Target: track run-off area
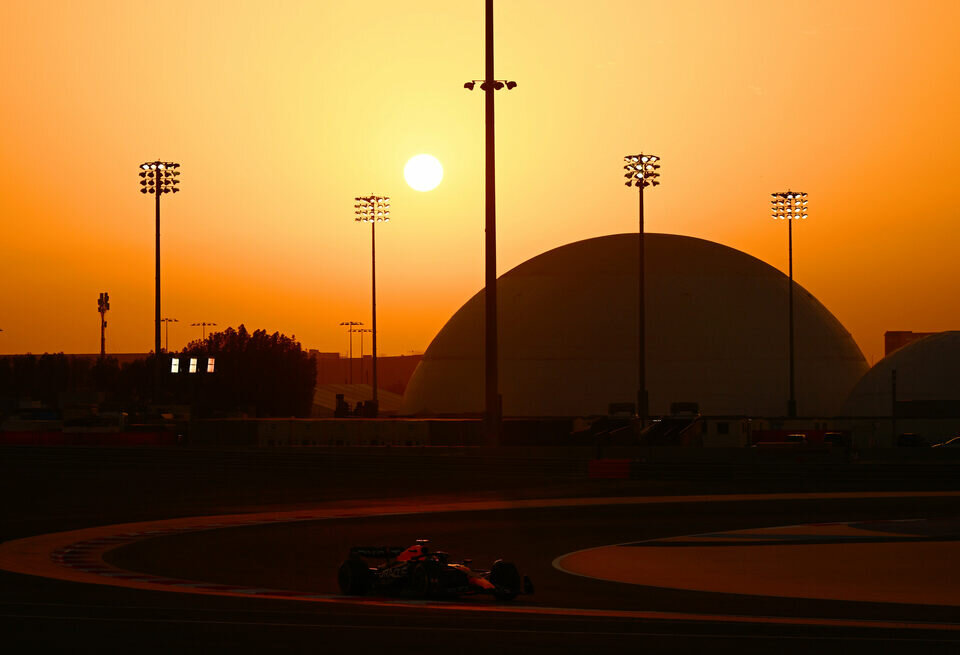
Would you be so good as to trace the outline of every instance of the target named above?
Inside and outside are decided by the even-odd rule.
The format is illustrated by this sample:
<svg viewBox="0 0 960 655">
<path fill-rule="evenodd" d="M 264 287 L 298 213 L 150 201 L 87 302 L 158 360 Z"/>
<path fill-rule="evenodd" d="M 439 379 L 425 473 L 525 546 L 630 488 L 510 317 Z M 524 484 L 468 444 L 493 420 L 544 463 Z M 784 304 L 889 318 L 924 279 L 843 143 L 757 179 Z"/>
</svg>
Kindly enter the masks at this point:
<svg viewBox="0 0 960 655">
<path fill-rule="evenodd" d="M 581 498 L 447 502 L 404 500 L 360 506 L 334 503 L 296 510 L 192 517 L 100 526 L 28 537 L 0 544 L 0 568 L 11 572 L 72 582 L 168 593 L 241 597 L 448 613 L 463 612 L 540 616 L 821 627 L 942 633 L 960 640 L 960 601 L 953 555 L 960 534 L 950 516 L 960 508 L 960 492 L 852 492 Z M 472 557 L 481 564 L 501 556 L 513 560 L 534 579 L 538 593 L 524 600 L 503 605 L 484 599 L 450 602 L 340 596 L 335 583 L 335 569 L 352 544 L 401 544 L 425 536 L 455 557 Z M 767 524 L 777 518 L 812 517 L 830 521 L 781 527 Z M 710 529 L 690 536 L 675 532 L 691 526 Z M 611 535 L 641 538 L 609 545 Z M 891 570 L 890 561 L 906 565 Z"/>
<path fill-rule="evenodd" d="M 4 653 L 115 651 L 158 653 L 368 652 L 434 654 L 649 652 L 720 653 L 848 653 L 856 651 L 950 653 L 960 650 L 958 605 L 925 592 L 957 588 L 955 577 L 918 548 L 951 548 L 954 519 L 960 515 L 960 489 L 953 461 L 860 461 L 856 463 L 647 463 L 629 480 L 589 479 L 586 457 L 561 451 L 413 449 L 394 450 L 0 447 L 0 631 Z M 508 603 L 469 597 L 454 601 L 340 597 L 335 573 L 352 545 L 408 545 L 421 537 L 456 560 L 471 558 L 482 569 L 500 557 L 512 561 L 535 582 L 535 593 Z M 913 598 L 851 598 L 822 583 L 829 571 L 854 572 L 858 567 L 868 588 L 888 593 L 891 581 L 915 586 Z M 784 562 L 809 568 L 805 590 L 782 577 Z M 610 575 L 594 567 L 625 554 L 640 552 Z M 564 557 L 596 549 L 586 572 Z M 903 575 L 911 560 L 942 578 Z M 869 554 L 870 548 L 891 549 L 898 568 Z M 809 532 L 834 531 L 830 541 Z M 798 535 L 782 526 L 804 526 Z"/>
</svg>

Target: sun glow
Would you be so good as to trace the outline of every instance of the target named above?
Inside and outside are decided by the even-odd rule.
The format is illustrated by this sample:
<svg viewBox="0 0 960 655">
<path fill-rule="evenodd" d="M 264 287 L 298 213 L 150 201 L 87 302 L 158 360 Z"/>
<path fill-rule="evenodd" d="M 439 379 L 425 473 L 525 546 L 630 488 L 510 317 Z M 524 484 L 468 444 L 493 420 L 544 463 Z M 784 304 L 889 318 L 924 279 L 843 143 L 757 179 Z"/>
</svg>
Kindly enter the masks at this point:
<svg viewBox="0 0 960 655">
<path fill-rule="evenodd" d="M 443 168 L 439 160 L 430 154 L 419 154 L 409 159 L 404 168 L 404 177 L 410 187 L 418 191 L 425 192 L 436 188 L 442 179 L 443 175 Z"/>
</svg>

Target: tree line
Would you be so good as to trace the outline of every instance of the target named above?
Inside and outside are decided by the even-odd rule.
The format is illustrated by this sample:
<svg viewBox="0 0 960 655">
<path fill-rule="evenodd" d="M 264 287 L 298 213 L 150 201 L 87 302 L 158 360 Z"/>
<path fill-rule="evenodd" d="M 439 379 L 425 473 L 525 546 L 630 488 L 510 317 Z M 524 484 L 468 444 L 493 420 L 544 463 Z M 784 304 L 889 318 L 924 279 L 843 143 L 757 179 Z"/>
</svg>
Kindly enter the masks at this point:
<svg viewBox="0 0 960 655">
<path fill-rule="evenodd" d="M 108 403 L 126 411 L 143 411 L 156 400 L 160 404 L 190 405 L 194 416 L 306 417 L 310 415 L 316 378 L 316 363 L 293 337 L 261 330 L 249 331 L 242 325 L 210 334 L 205 339 L 193 341 L 178 353 L 160 353 L 160 377 L 156 376 L 157 355 L 151 352 L 145 358 L 122 364 L 114 357 L 95 359 L 58 354 L 0 356 L 0 395 L 9 414 L 22 401 L 38 401 L 46 406 L 57 407 L 61 394 L 73 392 L 102 392 Z M 203 366 L 198 373 L 172 373 L 170 363 L 172 357 L 195 358 L 205 363 L 207 358 L 215 358 L 215 371 L 209 374 Z"/>
</svg>

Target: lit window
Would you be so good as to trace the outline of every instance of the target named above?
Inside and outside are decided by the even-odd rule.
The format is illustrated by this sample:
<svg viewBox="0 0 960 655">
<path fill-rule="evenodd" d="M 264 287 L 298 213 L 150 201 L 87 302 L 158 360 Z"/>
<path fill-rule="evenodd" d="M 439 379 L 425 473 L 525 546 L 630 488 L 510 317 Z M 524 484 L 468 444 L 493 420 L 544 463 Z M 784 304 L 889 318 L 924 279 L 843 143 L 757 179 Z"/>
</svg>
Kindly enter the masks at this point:
<svg viewBox="0 0 960 655">
<path fill-rule="evenodd" d="M 179 371 L 179 359 L 177 358 L 172 358 L 171 361 L 171 365 L 170 372 L 173 373 L 178 373 Z"/>
<path fill-rule="evenodd" d="M 206 372 L 209 373 L 213 373 L 215 370 L 215 358 L 211 357 L 207 359 L 207 365 Z"/>
<path fill-rule="evenodd" d="M 197 358 L 190 358 L 189 367 L 189 373 L 195 373 L 197 372 L 197 368 L 198 362 Z"/>
</svg>

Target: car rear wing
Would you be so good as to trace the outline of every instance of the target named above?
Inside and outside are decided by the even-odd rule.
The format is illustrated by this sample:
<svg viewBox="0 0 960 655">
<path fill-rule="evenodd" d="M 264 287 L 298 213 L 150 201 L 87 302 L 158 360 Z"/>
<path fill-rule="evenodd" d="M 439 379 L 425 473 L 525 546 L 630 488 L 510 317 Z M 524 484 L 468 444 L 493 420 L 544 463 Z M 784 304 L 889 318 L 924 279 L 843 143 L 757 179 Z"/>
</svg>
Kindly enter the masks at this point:
<svg viewBox="0 0 960 655">
<path fill-rule="evenodd" d="M 351 555 L 357 555 L 363 557 L 375 559 L 394 559 L 407 549 L 403 547 L 389 546 L 360 546 L 350 548 Z"/>
</svg>

